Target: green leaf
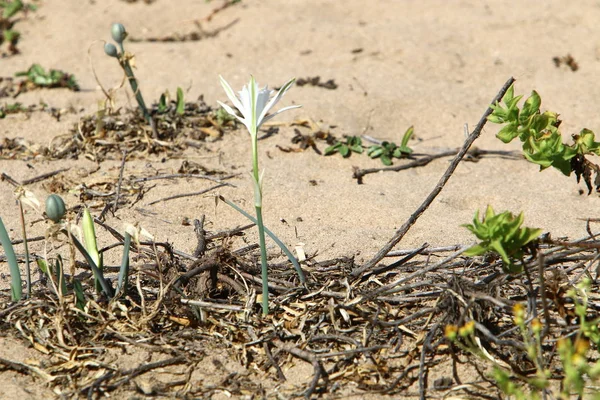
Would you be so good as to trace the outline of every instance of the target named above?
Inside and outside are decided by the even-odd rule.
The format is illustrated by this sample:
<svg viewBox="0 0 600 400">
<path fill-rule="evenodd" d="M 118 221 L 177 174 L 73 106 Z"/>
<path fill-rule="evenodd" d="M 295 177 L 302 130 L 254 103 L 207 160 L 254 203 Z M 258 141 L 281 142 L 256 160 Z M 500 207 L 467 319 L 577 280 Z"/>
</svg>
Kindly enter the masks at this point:
<svg viewBox="0 0 600 400">
<path fill-rule="evenodd" d="M 400 147 L 406 148 L 410 148 L 408 146 L 408 143 L 414 132 L 414 127 L 412 126 L 410 126 L 407 130 L 403 136 Z M 409 151 L 412 153 L 412 150 Z"/>
<path fill-rule="evenodd" d="M 161 114 L 165 113 L 167 110 L 167 104 L 166 100 L 167 96 L 166 95 L 167 91 L 160 96 L 157 108 L 158 113 Z"/>
<path fill-rule="evenodd" d="M 11 277 L 11 297 L 13 301 L 20 301 L 22 297 L 22 282 L 20 274 L 20 271 L 15 253 L 9 236 L 1 217 L 0 218 L 0 243 L 4 249 L 5 256 L 8 264 Z"/>
<path fill-rule="evenodd" d="M 70 238 L 77 249 L 84 257 L 88 263 L 92 271 L 93 275 L 97 278 L 100 283 L 102 290 L 109 299 L 110 299 L 114 296 L 113 289 L 105 278 L 102 271 L 98 267 L 93 259 L 78 239 L 73 235 L 63 229 L 62 231 Z"/>
<path fill-rule="evenodd" d="M 183 90 L 179 87 L 177 89 L 177 102 L 176 113 L 179 115 L 184 115 L 185 111 L 185 107 L 184 96 Z"/>
<path fill-rule="evenodd" d="M 85 307 L 86 301 L 84 291 L 82 285 L 80 281 L 74 278 L 73 283 L 73 288 L 76 298 L 76 307 L 81 310 L 83 311 Z"/>
<path fill-rule="evenodd" d="M 289 249 L 287 247 L 278 237 L 265 226 L 264 225 L 264 230 L 286 255 L 295 268 L 300 281 L 303 285 L 306 283 L 306 279 L 304 273 L 301 268 L 300 265 Z M 222 196 L 218 196 L 218 198 L 226 203 L 255 224 L 257 223 L 257 219 L 252 216 L 234 203 L 228 200 Z"/>
<path fill-rule="evenodd" d="M 4 7 L 3 14 L 2 14 L 4 19 L 8 19 L 12 17 L 24 8 L 24 5 L 21 0 L 13 0 L 12 2 L 8 3 L 4 2 L 3 7 Z"/>
<path fill-rule="evenodd" d="M 368 156 L 369 156 L 372 158 L 377 158 L 381 156 L 383 152 L 383 148 L 381 146 L 375 145 L 369 148 L 367 152 Z"/>
<path fill-rule="evenodd" d="M 534 89 L 529 98 L 525 102 L 520 114 L 520 119 L 524 120 L 537 113 L 539 113 L 539 108 L 541 104 L 541 99 L 538 93 Z"/>
<path fill-rule="evenodd" d="M 381 162 L 385 165 L 387 166 L 391 166 L 393 164 L 392 161 L 389 156 L 385 155 L 382 155 L 381 158 Z"/>
<path fill-rule="evenodd" d="M 129 254 L 131 243 L 131 235 L 126 231 L 124 238 L 124 244 L 122 260 L 119 272 L 117 288 L 116 292 L 121 294 L 122 296 L 126 296 L 127 292 L 128 278 L 130 261 L 129 263 Z"/>
<path fill-rule="evenodd" d="M 517 124 L 515 123 L 511 123 L 509 124 L 508 124 L 504 127 L 497 133 L 496 137 L 505 143 L 509 143 L 515 138 L 520 135 L 517 129 Z"/>
<path fill-rule="evenodd" d="M 36 259 L 36 262 L 41 271 L 45 274 L 48 274 L 48 267 L 47 263 L 44 259 L 40 258 Z"/>
<path fill-rule="evenodd" d="M 348 157 L 350 154 L 350 150 L 348 146 L 343 144 L 338 149 L 340 154 L 344 157 Z"/>
<path fill-rule="evenodd" d="M 350 147 L 351 150 L 356 153 L 360 153 L 359 154 L 363 152 L 363 149 L 361 145 L 359 143 L 358 145 L 354 145 Z"/>
<path fill-rule="evenodd" d="M 326 156 L 331 155 L 336 153 L 338 149 L 342 144 L 339 142 L 336 143 L 326 148 L 324 153 Z"/>
</svg>

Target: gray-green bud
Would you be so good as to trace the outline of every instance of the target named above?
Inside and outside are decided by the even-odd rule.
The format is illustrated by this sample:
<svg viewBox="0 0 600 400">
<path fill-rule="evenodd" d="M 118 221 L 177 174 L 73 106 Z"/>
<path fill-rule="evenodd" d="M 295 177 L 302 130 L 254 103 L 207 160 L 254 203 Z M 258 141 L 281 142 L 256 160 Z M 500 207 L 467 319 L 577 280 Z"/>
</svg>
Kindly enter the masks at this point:
<svg viewBox="0 0 600 400">
<path fill-rule="evenodd" d="M 111 43 L 105 43 L 104 48 L 105 54 L 111 57 L 117 57 L 118 55 L 117 49 L 116 46 Z"/>
<path fill-rule="evenodd" d="M 47 198 L 45 203 L 46 207 L 46 213 L 49 218 L 54 222 L 58 222 L 65 216 L 66 212 L 66 207 L 64 202 L 62 198 L 56 194 L 52 194 Z"/>
<path fill-rule="evenodd" d="M 120 44 L 124 41 L 127 36 L 127 33 L 124 26 L 120 23 L 113 23 L 111 29 L 111 33 L 113 40 L 119 44 Z"/>
</svg>

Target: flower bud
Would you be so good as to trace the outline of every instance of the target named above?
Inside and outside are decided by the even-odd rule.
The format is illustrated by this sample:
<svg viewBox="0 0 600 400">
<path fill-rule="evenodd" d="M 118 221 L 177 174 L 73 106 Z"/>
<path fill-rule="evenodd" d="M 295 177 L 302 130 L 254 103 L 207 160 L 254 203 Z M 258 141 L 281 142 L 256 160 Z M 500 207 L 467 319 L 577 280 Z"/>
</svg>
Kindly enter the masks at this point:
<svg viewBox="0 0 600 400">
<path fill-rule="evenodd" d="M 56 194 L 52 194 L 47 198 L 45 203 L 47 216 L 54 222 L 58 222 L 65 216 L 66 212 L 66 207 L 64 202 L 62 198 Z"/>
<path fill-rule="evenodd" d="M 124 26 L 120 23 L 114 23 L 111 28 L 111 33 L 113 40 L 119 44 L 120 44 L 124 41 L 127 36 L 127 33 Z"/>
<path fill-rule="evenodd" d="M 118 55 L 117 49 L 116 46 L 111 43 L 106 43 L 104 46 L 104 48 L 105 54 L 111 57 L 117 57 Z"/>
</svg>

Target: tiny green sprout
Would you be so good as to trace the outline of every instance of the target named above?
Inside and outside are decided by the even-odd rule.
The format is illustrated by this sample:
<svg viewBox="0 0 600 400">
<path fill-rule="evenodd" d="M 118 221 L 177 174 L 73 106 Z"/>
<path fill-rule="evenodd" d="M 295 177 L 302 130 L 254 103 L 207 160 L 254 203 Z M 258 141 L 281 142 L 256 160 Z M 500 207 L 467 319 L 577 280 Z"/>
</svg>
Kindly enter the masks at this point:
<svg viewBox="0 0 600 400">
<path fill-rule="evenodd" d="M 325 156 L 333 154 L 337 152 L 341 154 L 345 158 L 350 156 L 352 152 L 361 154 L 363 152 L 362 141 L 359 136 L 348 136 L 345 143 L 339 141 L 325 149 Z"/>
<path fill-rule="evenodd" d="M 543 230 L 533 228 L 521 227 L 524 217 L 522 213 L 515 217 L 513 214 L 507 211 L 496 215 L 491 206 L 488 206 L 485 215 L 480 222 L 479 217 L 479 210 L 475 214 L 473 224 L 468 224 L 462 225 L 471 231 L 482 242 L 467 249 L 464 254 L 468 256 L 478 256 L 490 251 L 496 252 L 503 259 L 503 269 L 508 273 L 516 273 L 521 272 L 523 266 L 516 266 L 514 261 L 522 258 L 524 254 L 524 247 L 538 238 Z"/>
<path fill-rule="evenodd" d="M 63 71 L 54 69 L 50 69 L 48 72 L 39 64 L 34 64 L 26 71 L 21 71 L 16 73 L 15 76 L 20 77 L 22 76 L 27 78 L 27 82 L 34 87 L 49 88 L 67 88 L 73 91 L 79 91 L 80 89 L 78 84 L 74 76 Z"/>
<path fill-rule="evenodd" d="M 111 43 L 105 43 L 104 48 L 105 54 L 111 57 L 117 58 L 118 56 L 118 51 L 115 45 Z"/>
<path fill-rule="evenodd" d="M 411 125 L 404 134 L 400 146 L 397 145 L 393 142 L 384 141 L 379 145 L 370 146 L 367 152 L 367 155 L 372 158 L 379 158 L 384 165 L 389 166 L 393 165 L 392 158 L 401 158 L 410 156 L 413 151 L 408 145 L 408 143 L 414 132 L 414 129 Z"/>
<path fill-rule="evenodd" d="M 184 115 L 185 111 L 185 104 L 183 91 L 179 86 L 177 89 L 176 111 L 177 115 Z"/>
<path fill-rule="evenodd" d="M 58 223 L 62 219 L 63 219 L 66 213 L 66 207 L 64 201 L 59 195 L 53 194 L 46 199 L 45 205 L 46 209 L 46 214 L 53 222 Z"/>
</svg>

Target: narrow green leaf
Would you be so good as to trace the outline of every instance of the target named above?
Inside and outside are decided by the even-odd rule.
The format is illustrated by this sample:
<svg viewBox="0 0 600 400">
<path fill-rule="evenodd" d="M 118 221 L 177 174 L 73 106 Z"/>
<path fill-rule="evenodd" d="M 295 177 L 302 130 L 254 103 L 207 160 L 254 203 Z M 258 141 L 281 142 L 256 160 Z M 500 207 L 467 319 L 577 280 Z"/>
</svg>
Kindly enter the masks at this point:
<svg viewBox="0 0 600 400">
<path fill-rule="evenodd" d="M 102 272 L 95 263 L 95 262 L 85 248 L 74 235 L 70 234 L 65 230 L 63 228 L 62 232 L 70 238 L 77 249 L 84 257 L 90 266 L 92 270 L 93 275 L 97 278 L 100 283 L 102 290 L 110 300 L 113 296 L 113 290 L 109 283 L 104 277 Z"/>
<path fill-rule="evenodd" d="M 284 243 L 276 236 L 265 226 L 264 229 L 265 233 L 270 236 L 273 241 L 277 244 L 286 255 L 295 268 L 301 283 L 304 284 L 306 283 L 306 279 L 304 273 L 301 268 L 298 262 L 294 256 Z M 251 221 L 256 224 L 257 222 L 256 218 L 255 218 L 235 204 L 222 196 L 217 197 Z"/>
<path fill-rule="evenodd" d="M 408 143 L 414 132 L 414 127 L 412 126 L 410 126 L 407 130 L 403 136 L 401 143 L 401 147 L 408 147 Z"/>
<path fill-rule="evenodd" d="M 73 283 L 73 288 L 76 298 L 76 307 L 81 310 L 83 311 L 85 307 L 86 301 L 84 291 L 82 285 L 80 281 L 74 278 Z"/>
<path fill-rule="evenodd" d="M 9 236 L 1 217 L 0 218 L 0 243 L 4 249 L 5 254 L 9 267 L 11 278 L 11 296 L 13 301 L 20 301 L 22 297 L 22 282 L 20 274 L 20 271 L 15 253 Z"/>
<path fill-rule="evenodd" d="M 118 276 L 117 293 L 122 293 L 121 296 L 126 296 L 127 292 L 128 278 L 130 261 L 129 263 L 129 254 L 131 242 L 131 236 L 127 231 L 124 236 L 124 244 L 122 260 Z"/>
<path fill-rule="evenodd" d="M 183 115 L 185 112 L 185 106 L 184 95 L 183 91 L 179 86 L 177 89 L 177 102 L 176 113 L 179 115 Z"/>
</svg>

